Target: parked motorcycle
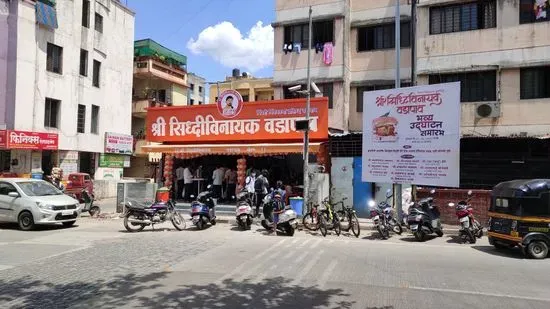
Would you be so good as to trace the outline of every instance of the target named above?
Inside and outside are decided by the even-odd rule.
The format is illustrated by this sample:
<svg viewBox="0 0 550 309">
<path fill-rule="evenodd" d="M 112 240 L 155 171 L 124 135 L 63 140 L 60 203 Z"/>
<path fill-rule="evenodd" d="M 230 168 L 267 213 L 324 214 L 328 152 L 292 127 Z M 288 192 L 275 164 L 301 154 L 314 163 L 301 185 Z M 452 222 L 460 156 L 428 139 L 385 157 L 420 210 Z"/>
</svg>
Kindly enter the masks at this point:
<svg viewBox="0 0 550 309">
<path fill-rule="evenodd" d="M 388 203 L 389 199 L 393 196 L 391 189 L 386 191 L 386 200 L 380 203 L 376 206 L 375 202 L 371 200 L 369 204 L 371 211 L 371 218 L 382 239 L 386 239 L 389 238 L 389 232 L 392 231 L 399 235 L 403 232 L 401 225 L 395 218 L 393 215 L 393 211 L 392 206 Z"/>
<path fill-rule="evenodd" d="M 476 237 L 481 238 L 483 234 L 483 229 L 481 225 L 475 218 L 473 214 L 473 209 L 469 203 L 472 197 L 472 190 L 468 191 L 468 196 L 467 200 L 460 201 L 456 204 L 451 202 L 448 207 L 455 207 L 456 215 L 460 223 L 460 228 L 459 235 L 463 243 L 468 241 L 472 244 L 476 243 Z"/>
<path fill-rule="evenodd" d="M 180 231 L 184 230 L 186 227 L 185 221 L 179 212 L 175 208 L 174 201 L 170 200 L 166 202 L 155 202 L 148 206 L 143 206 L 138 203 L 129 201 L 125 202 L 124 225 L 129 232 L 137 232 L 142 230 L 147 226 L 151 225 L 154 230 L 154 225 L 163 223 L 167 221 L 171 221 L 175 228 Z"/>
<path fill-rule="evenodd" d="M 273 194 L 268 194 L 264 199 L 264 207 L 268 207 L 271 211 L 271 212 L 275 211 L 279 212 L 278 217 L 277 223 L 275 224 L 273 219 L 274 215 L 272 214 L 266 214 L 264 210 L 264 216 L 266 218 L 261 221 L 262 226 L 267 230 L 272 230 L 275 225 L 276 231 L 283 233 L 289 236 L 293 236 L 298 224 L 297 220 L 297 213 L 287 205 L 285 205 L 281 195 L 276 192 Z"/>
<path fill-rule="evenodd" d="M 414 203 L 409 209 L 409 214 L 407 218 L 407 222 L 416 240 L 421 241 L 425 240 L 426 235 L 435 233 L 439 237 L 443 237 L 443 229 L 441 224 L 439 208 L 433 204 L 434 199 L 430 196 Z M 430 193 L 433 195 L 436 191 L 431 189 Z"/>
<path fill-rule="evenodd" d="M 251 226 L 253 222 L 253 211 L 251 205 L 252 198 L 250 192 L 243 190 L 237 196 L 236 219 L 239 226 L 243 229 L 247 230 L 251 229 Z"/>
<path fill-rule="evenodd" d="M 197 196 L 196 200 L 192 202 L 191 207 L 191 216 L 193 224 L 200 230 L 204 229 L 207 223 L 214 225 L 216 224 L 215 208 L 216 204 L 216 199 L 214 199 L 214 193 L 212 190 L 212 186 L 208 184 L 207 190 L 202 192 Z"/>
</svg>

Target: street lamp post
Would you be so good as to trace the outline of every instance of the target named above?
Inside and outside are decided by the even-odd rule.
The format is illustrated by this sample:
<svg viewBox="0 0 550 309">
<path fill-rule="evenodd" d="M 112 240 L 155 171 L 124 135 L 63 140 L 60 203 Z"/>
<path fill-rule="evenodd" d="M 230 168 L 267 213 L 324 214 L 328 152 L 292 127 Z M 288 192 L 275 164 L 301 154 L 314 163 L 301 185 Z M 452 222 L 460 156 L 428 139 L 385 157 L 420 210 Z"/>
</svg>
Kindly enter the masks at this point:
<svg viewBox="0 0 550 309">
<path fill-rule="evenodd" d="M 311 74 L 310 70 L 311 66 L 311 51 L 312 29 L 312 8 L 313 7 L 309 6 L 309 17 L 308 34 L 307 63 L 307 86 L 306 109 L 305 118 L 307 125 L 304 132 L 304 143 L 303 178 L 303 191 L 304 189 L 303 200 L 302 215 L 305 214 L 309 199 L 309 167 L 308 169 L 309 161 L 309 142 L 310 110 L 311 88 Z"/>
</svg>

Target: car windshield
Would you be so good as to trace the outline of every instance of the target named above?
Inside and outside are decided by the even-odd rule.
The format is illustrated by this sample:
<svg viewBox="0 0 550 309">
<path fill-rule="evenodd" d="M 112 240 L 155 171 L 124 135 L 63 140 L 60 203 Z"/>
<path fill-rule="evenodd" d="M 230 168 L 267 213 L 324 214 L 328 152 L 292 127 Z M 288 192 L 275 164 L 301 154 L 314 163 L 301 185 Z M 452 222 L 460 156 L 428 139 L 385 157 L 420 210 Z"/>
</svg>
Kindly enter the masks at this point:
<svg viewBox="0 0 550 309">
<path fill-rule="evenodd" d="M 31 196 L 40 196 L 59 195 L 64 194 L 52 185 L 44 181 L 30 181 L 28 182 L 18 182 L 17 184 L 26 195 Z"/>
</svg>

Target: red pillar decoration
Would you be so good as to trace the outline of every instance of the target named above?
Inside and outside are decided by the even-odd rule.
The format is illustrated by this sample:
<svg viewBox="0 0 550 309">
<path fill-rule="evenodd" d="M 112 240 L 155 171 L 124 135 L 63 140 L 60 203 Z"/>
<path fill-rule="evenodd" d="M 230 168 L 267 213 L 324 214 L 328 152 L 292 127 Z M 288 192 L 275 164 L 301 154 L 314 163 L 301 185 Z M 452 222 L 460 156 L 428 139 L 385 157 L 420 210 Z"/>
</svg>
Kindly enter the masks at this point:
<svg viewBox="0 0 550 309">
<path fill-rule="evenodd" d="M 243 189 L 245 185 L 246 173 L 246 160 L 243 156 L 243 158 L 237 160 L 237 173 L 238 179 L 237 177 L 238 188 L 238 192 Z"/>
<path fill-rule="evenodd" d="M 173 156 L 169 155 L 166 155 L 165 158 L 164 175 L 165 181 L 164 185 L 167 187 L 171 187 L 173 183 L 173 160 Z"/>
</svg>

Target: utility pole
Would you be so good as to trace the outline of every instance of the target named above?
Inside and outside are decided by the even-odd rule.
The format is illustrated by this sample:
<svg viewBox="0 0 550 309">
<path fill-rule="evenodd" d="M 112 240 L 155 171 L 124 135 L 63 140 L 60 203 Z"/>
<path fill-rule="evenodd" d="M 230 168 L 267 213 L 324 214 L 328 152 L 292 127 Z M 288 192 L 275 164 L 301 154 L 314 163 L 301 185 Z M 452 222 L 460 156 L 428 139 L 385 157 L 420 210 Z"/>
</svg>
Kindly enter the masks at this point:
<svg viewBox="0 0 550 309">
<path fill-rule="evenodd" d="M 310 70 L 311 66 L 311 52 L 312 30 L 312 8 L 310 5 L 309 8 L 308 43 L 307 41 L 308 46 L 307 51 L 308 51 L 307 58 L 307 86 L 306 109 L 306 113 L 305 118 L 307 126 L 304 132 L 304 145 L 303 182 L 303 191 L 304 189 L 303 200 L 302 215 L 304 215 L 309 201 L 309 171 L 308 167 L 309 163 L 309 140 L 310 118 L 310 110 L 311 88 L 311 74 Z"/>
<path fill-rule="evenodd" d="M 417 82 L 416 73 L 417 60 L 416 57 L 416 30 L 417 20 L 416 22 L 417 16 L 417 0 L 412 0 L 411 7 L 411 85 L 415 87 Z M 416 200 L 416 185 L 411 185 L 411 196 L 412 200 Z"/>
<path fill-rule="evenodd" d="M 397 89 L 401 87 L 400 78 L 400 58 L 401 54 L 400 51 L 401 47 L 400 40 L 401 33 L 400 28 L 401 23 L 400 14 L 400 0 L 395 0 L 396 4 L 395 15 L 395 48 L 396 60 L 395 79 L 395 88 Z M 402 184 L 394 184 L 394 198 L 398 220 L 400 224 L 402 221 Z"/>
</svg>

